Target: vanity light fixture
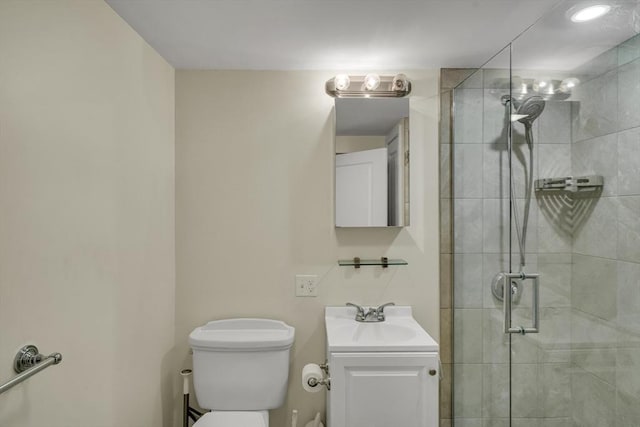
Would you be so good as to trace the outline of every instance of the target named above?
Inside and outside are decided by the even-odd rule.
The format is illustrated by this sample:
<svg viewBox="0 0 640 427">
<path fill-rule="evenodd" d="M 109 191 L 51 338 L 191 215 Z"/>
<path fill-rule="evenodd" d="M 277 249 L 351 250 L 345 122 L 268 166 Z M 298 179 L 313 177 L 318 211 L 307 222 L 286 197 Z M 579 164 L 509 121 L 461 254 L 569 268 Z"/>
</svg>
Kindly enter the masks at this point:
<svg viewBox="0 0 640 427">
<path fill-rule="evenodd" d="M 381 97 L 406 97 L 411 91 L 411 83 L 405 74 L 398 74 L 394 76 L 381 76 L 372 73 L 364 76 L 360 75 L 355 76 L 351 76 L 344 74 L 340 74 L 331 79 L 326 82 L 325 87 L 326 93 L 332 97 L 341 98 L 358 98 Z"/>
<path fill-rule="evenodd" d="M 611 10 L 611 6 L 606 4 L 597 4 L 582 8 L 576 11 L 572 14 L 570 18 L 572 22 L 576 23 L 580 23 L 590 21 L 596 19 L 605 15 Z"/>
</svg>

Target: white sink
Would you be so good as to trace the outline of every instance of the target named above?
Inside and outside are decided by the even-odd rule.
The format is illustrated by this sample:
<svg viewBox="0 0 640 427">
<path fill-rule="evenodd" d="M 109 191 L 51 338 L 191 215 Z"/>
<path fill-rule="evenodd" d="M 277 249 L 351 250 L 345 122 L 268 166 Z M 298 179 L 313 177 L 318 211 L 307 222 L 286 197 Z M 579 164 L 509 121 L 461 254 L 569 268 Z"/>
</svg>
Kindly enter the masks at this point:
<svg viewBox="0 0 640 427">
<path fill-rule="evenodd" d="M 435 341 L 415 320 L 412 316 L 412 310 L 410 306 L 387 306 L 384 311 L 386 318 L 384 322 L 359 322 L 355 320 L 356 314 L 356 308 L 346 307 L 325 307 L 325 321 L 327 336 L 327 351 L 332 352 L 438 352 L 438 345 Z"/>
</svg>

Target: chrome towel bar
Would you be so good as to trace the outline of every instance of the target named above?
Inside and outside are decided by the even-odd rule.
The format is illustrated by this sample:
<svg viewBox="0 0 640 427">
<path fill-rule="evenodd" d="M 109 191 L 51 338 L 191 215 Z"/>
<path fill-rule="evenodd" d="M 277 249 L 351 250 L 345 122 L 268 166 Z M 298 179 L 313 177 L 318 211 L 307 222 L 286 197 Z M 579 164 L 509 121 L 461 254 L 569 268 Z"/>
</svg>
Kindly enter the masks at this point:
<svg viewBox="0 0 640 427">
<path fill-rule="evenodd" d="M 27 345 L 20 349 L 15 358 L 14 363 L 14 370 L 20 375 L 18 375 L 0 386 L 0 394 L 19 384 L 32 376 L 52 365 L 60 363 L 62 360 L 62 355 L 59 353 L 53 353 L 48 356 L 41 355 L 35 345 Z"/>
</svg>

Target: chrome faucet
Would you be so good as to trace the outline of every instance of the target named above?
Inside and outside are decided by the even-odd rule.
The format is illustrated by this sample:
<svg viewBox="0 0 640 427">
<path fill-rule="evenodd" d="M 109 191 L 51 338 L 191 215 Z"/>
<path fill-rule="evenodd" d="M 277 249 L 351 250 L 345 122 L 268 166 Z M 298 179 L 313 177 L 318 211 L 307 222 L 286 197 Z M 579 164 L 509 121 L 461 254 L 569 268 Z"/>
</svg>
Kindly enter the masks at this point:
<svg viewBox="0 0 640 427">
<path fill-rule="evenodd" d="M 365 309 L 361 306 L 347 301 L 346 306 L 348 306 L 355 307 L 357 311 L 356 314 L 355 320 L 357 321 L 364 322 L 368 315 L 369 315 L 369 311 L 365 312 Z"/>
<path fill-rule="evenodd" d="M 383 304 L 376 308 L 372 307 L 366 309 L 363 307 L 353 303 L 348 302 L 345 306 L 350 306 L 356 308 L 356 315 L 355 320 L 359 322 L 381 322 L 385 321 L 384 308 L 388 306 L 393 306 L 396 304 L 392 302 Z"/>
<path fill-rule="evenodd" d="M 395 303 L 391 302 L 389 302 L 381 305 L 375 309 L 375 314 L 377 321 L 381 322 L 385 320 L 384 308 L 388 306 L 395 306 Z"/>
</svg>

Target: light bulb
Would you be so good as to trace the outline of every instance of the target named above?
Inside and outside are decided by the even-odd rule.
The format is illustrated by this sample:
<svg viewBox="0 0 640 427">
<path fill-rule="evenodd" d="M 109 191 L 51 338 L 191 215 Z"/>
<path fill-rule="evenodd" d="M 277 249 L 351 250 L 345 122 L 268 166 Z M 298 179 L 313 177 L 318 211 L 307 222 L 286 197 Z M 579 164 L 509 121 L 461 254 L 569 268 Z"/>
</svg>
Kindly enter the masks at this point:
<svg viewBox="0 0 640 427">
<path fill-rule="evenodd" d="M 344 74 L 340 74 L 335 76 L 334 81 L 335 88 L 338 90 L 345 90 L 349 87 L 350 83 L 350 79 L 348 75 Z"/>
<path fill-rule="evenodd" d="M 374 90 L 378 88 L 380 84 L 380 77 L 376 74 L 371 73 L 366 75 L 364 81 L 364 86 L 366 90 Z"/>
<path fill-rule="evenodd" d="M 393 78 L 392 82 L 392 86 L 393 90 L 395 90 L 400 91 L 407 90 L 408 86 L 408 80 L 405 74 L 398 74 Z"/>
<path fill-rule="evenodd" d="M 570 19 L 574 22 L 579 23 L 586 22 L 591 20 L 596 19 L 608 13 L 611 9 L 611 5 L 598 4 L 600 5 L 593 5 L 579 10 L 572 15 Z"/>
<path fill-rule="evenodd" d="M 544 92 L 547 87 L 550 83 L 546 80 L 542 79 L 537 79 L 533 81 L 532 88 L 534 92 L 538 92 L 539 93 Z"/>
<path fill-rule="evenodd" d="M 545 80 L 534 80 L 533 85 L 533 90 L 535 90 L 537 91 L 546 87 L 547 87 L 547 81 Z"/>
<path fill-rule="evenodd" d="M 562 81 L 560 85 L 559 90 L 564 93 L 570 93 L 572 89 L 576 87 L 580 82 L 579 79 L 575 78 L 567 78 L 563 80 Z"/>
</svg>

